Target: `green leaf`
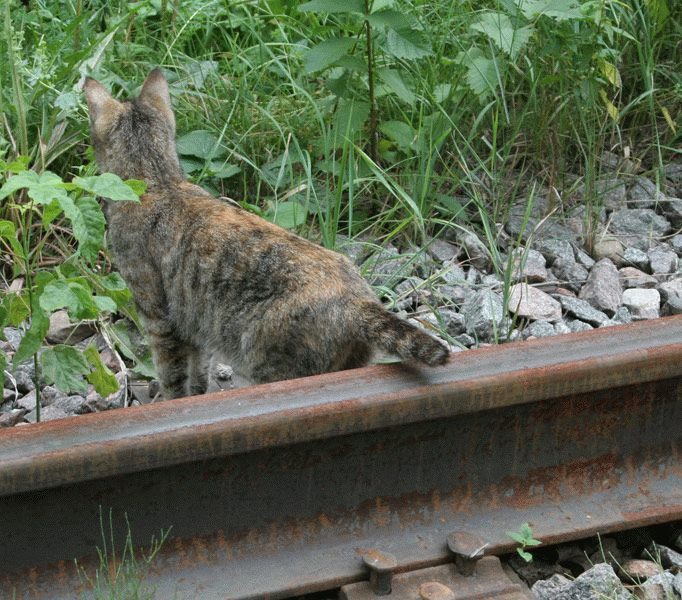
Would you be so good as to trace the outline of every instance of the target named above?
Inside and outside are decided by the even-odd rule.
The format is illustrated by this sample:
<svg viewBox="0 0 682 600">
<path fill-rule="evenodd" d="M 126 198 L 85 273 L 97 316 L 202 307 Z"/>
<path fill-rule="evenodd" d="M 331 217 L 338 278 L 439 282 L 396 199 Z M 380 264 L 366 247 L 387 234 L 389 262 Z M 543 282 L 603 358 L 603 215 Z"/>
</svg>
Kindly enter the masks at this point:
<svg viewBox="0 0 682 600">
<path fill-rule="evenodd" d="M 136 362 L 135 366 L 131 370 L 136 373 L 144 377 L 149 378 L 154 378 L 157 376 L 155 367 L 152 359 L 150 354 L 147 354 Z"/>
<path fill-rule="evenodd" d="M 241 167 L 227 163 L 223 163 L 212 161 L 210 164 L 210 171 L 212 176 L 221 179 L 226 179 L 235 175 L 241 172 Z"/>
<path fill-rule="evenodd" d="M 439 84 L 434 87 L 433 92 L 434 97 L 437 103 L 441 104 L 447 100 L 451 93 L 452 87 L 451 83 L 442 83 L 444 84 Z"/>
<path fill-rule="evenodd" d="M 13 358 L 13 365 L 15 367 L 32 357 L 40 348 L 42 344 L 49 327 L 49 319 L 46 313 L 36 303 L 31 312 L 31 325 L 24 335 Z"/>
<path fill-rule="evenodd" d="M 78 240 L 79 235 L 83 235 L 86 230 L 86 226 L 81 214 L 76 205 L 72 197 L 64 194 L 64 197 L 59 198 L 58 202 L 64 214 L 71 222 L 74 235 Z"/>
<path fill-rule="evenodd" d="M 392 163 L 397 162 L 398 158 L 398 154 L 395 150 L 395 145 L 390 141 L 386 139 L 380 139 L 377 145 L 377 149 L 381 157 L 385 160 Z"/>
<path fill-rule="evenodd" d="M 339 137 L 343 138 L 350 137 L 364 125 L 369 115 L 370 108 L 369 103 L 363 101 L 353 100 L 339 99 L 337 110 L 334 121 L 334 127 Z"/>
<path fill-rule="evenodd" d="M 30 314 L 29 307 L 25 297 L 19 294 L 11 292 L 7 292 L 3 299 L 2 306 L 6 314 L 7 322 L 14 327 L 18 327 Z"/>
<path fill-rule="evenodd" d="M 134 344 L 133 344 L 128 331 L 124 325 L 124 321 L 114 324 L 111 328 L 111 332 L 116 346 L 127 359 L 134 360 L 138 360 L 135 350 Z"/>
<path fill-rule="evenodd" d="M 136 348 L 131 338 L 128 330 L 124 321 L 122 320 L 117 323 L 109 327 L 108 330 L 116 346 L 125 357 L 135 362 L 135 366 L 133 367 L 132 371 L 148 378 L 156 377 L 156 371 L 151 356 L 147 350 L 143 347 Z M 140 356 L 143 352 L 144 356 Z"/>
<path fill-rule="evenodd" d="M 336 61 L 336 65 L 350 71 L 361 73 L 365 74 L 367 70 L 367 66 L 366 62 L 357 56 L 351 55 L 345 55 Z"/>
<path fill-rule="evenodd" d="M 31 160 L 29 156 L 24 155 L 20 155 L 6 165 L 2 170 L 7 171 L 14 174 L 17 174 L 28 169 L 28 165 L 30 164 Z"/>
<path fill-rule="evenodd" d="M 312 0 L 299 6 L 298 9 L 303 12 L 316 12 L 339 13 L 364 13 L 364 0 L 345 0 L 341 2 L 337 0 Z"/>
<path fill-rule="evenodd" d="M 90 368 L 83 355 L 75 347 L 60 344 L 42 351 L 41 360 L 43 374 L 46 380 L 65 393 L 87 391 L 87 383 L 82 377 L 90 373 Z"/>
<path fill-rule="evenodd" d="M 273 207 L 265 213 L 264 217 L 268 220 L 286 229 L 292 229 L 304 223 L 307 217 L 307 210 L 299 202 L 293 201 L 276 202 Z"/>
<path fill-rule="evenodd" d="M 333 38 L 324 41 L 309 49 L 304 56 L 304 68 L 306 73 L 311 73 L 325 69 L 333 64 L 348 53 L 355 43 L 355 40 L 351 38 Z"/>
<path fill-rule="evenodd" d="M 525 522 L 519 527 L 519 532 L 523 537 L 526 541 L 533 538 L 533 531 L 529 524 L 530 523 Z"/>
<path fill-rule="evenodd" d="M 412 60 L 431 55 L 432 53 L 429 41 L 422 32 L 415 30 L 404 30 L 398 31 L 389 28 L 383 48 L 389 54 L 397 58 Z"/>
<path fill-rule="evenodd" d="M 337 77 L 330 77 L 325 81 L 325 85 L 336 97 L 345 97 L 349 90 L 348 86 L 350 79 L 350 75 L 347 70 L 343 70 L 341 76 Z"/>
<path fill-rule="evenodd" d="M 107 297 L 107 302 L 105 309 L 101 309 L 98 303 L 93 296 L 89 287 L 81 280 L 56 280 L 46 285 L 39 299 L 40 307 L 47 312 L 52 312 L 63 308 L 67 309 L 69 316 L 72 320 L 96 319 L 103 310 L 116 311 L 115 302 Z"/>
<path fill-rule="evenodd" d="M 396 3 L 396 0 L 374 0 L 371 3 L 371 13 L 382 11 L 386 9 L 395 7 Z"/>
<path fill-rule="evenodd" d="M 255 204 L 250 203 L 242 199 L 239 203 L 242 208 L 259 216 L 263 216 L 264 212 L 260 206 Z"/>
<path fill-rule="evenodd" d="M 598 63 L 599 69 L 602 74 L 613 86 L 617 88 L 621 88 L 622 82 L 620 74 L 617 67 L 612 63 L 601 58 Z"/>
<path fill-rule="evenodd" d="M 42 212 L 42 223 L 44 228 L 46 228 L 63 212 L 59 201 L 55 200 L 45 206 Z"/>
<path fill-rule="evenodd" d="M 78 249 L 80 254 L 87 260 L 94 262 L 97 258 L 98 252 L 102 248 L 104 241 L 104 233 L 106 222 L 103 212 L 98 202 L 93 197 L 87 196 L 82 196 L 76 200 L 75 204 L 78 211 L 80 212 L 81 218 L 78 222 L 72 222 L 73 226 L 73 232 L 79 244 Z"/>
<path fill-rule="evenodd" d="M 460 52 L 457 56 L 457 60 L 466 66 L 467 70 L 465 78 L 468 85 L 480 99 L 484 99 L 492 93 L 496 89 L 497 75 L 494 61 L 486 57 L 480 49 L 475 46 L 464 52 Z"/>
<path fill-rule="evenodd" d="M 96 347 L 91 343 L 83 352 L 84 357 L 93 369 L 92 372 L 86 375 L 87 380 L 94 386 L 98 394 L 105 397 L 117 391 L 120 386 L 114 374 L 102 361 Z"/>
<path fill-rule="evenodd" d="M 132 299 L 132 295 L 125 282 L 118 272 L 114 272 L 105 276 L 101 276 L 96 279 L 96 282 L 104 288 L 104 293 L 113 300 L 118 308 L 122 308 L 129 304 L 130 300 Z M 113 309 L 111 312 L 115 312 Z"/>
<path fill-rule="evenodd" d="M 73 91 L 64 91 L 60 93 L 54 101 L 54 105 L 60 108 L 66 112 L 70 113 L 75 111 L 79 104 L 79 99 L 77 94 Z"/>
<path fill-rule="evenodd" d="M 176 144 L 178 152 L 183 155 L 188 155 L 200 158 L 204 160 L 221 157 L 226 153 L 226 149 L 220 145 L 217 137 L 212 133 L 206 130 L 195 130 L 185 135 L 178 139 Z"/>
<path fill-rule="evenodd" d="M 520 544 L 525 545 L 525 538 L 521 533 L 512 531 L 506 531 L 505 534 L 506 535 L 516 542 Z"/>
<path fill-rule="evenodd" d="M 57 175 L 49 171 L 39 174 L 31 170 L 23 171 L 9 178 L 0 190 L 0 200 L 20 189 L 26 188 L 28 193 L 29 197 L 39 204 L 50 204 L 54 199 L 58 199 L 66 196 L 66 191 L 62 186 L 62 179 Z"/>
<path fill-rule="evenodd" d="M 532 562 L 533 558 L 531 554 L 520 548 L 517 548 L 517 552 L 522 559 L 527 562 Z"/>
<path fill-rule="evenodd" d="M 373 27 L 383 26 L 388 27 L 397 31 L 414 29 L 418 26 L 418 22 L 403 12 L 391 9 L 386 9 L 368 15 L 366 19 Z"/>
<path fill-rule="evenodd" d="M 582 11 L 579 0 L 513 0 L 527 19 L 531 20 L 543 15 L 553 18 L 558 21 L 574 19 L 581 19 L 585 16 Z"/>
<path fill-rule="evenodd" d="M 100 312 L 106 312 L 115 313 L 117 310 L 117 304 L 113 299 L 108 296 L 104 296 L 94 295 L 93 300 Z"/>
<path fill-rule="evenodd" d="M 10 245 L 15 256 L 25 260 L 25 255 L 23 247 L 19 242 L 17 236 L 16 228 L 13 222 L 5 220 L 0 220 L 0 238 L 6 239 Z"/>
<path fill-rule="evenodd" d="M 56 280 L 58 276 L 56 270 L 46 271 L 48 270 L 41 270 L 36 273 L 34 279 L 34 286 L 35 290 L 34 295 L 34 301 L 39 307 L 39 303 L 35 300 L 42 292 L 47 284 L 54 280 Z M 68 265 L 64 264 L 61 268 L 64 268 Z"/>
<path fill-rule="evenodd" d="M 484 34 L 499 48 L 513 59 L 515 59 L 520 51 L 528 42 L 534 30 L 534 26 L 530 25 L 524 27 L 514 28 L 508 15 L 504 13 L 493 11 L 488 11 L 481 14 L 477 21 L 471 25 L 471 28 Z"/>
<path fill-rule="evenodd" d="M 105 276 L 101 276 L 97 278 L 98 283 L 102 285 L 106 290 L 111 291 L 122 291 L 127 289 L 125 281 L 122 277 L 118 272 L 113 272 Z"/>
<path fill-rule="evenodd" d="M 379 127 L 379 129 L 399 146 L 404 149 L 408 149 L 413 146 L 415 139 L 415 132 L 409 124 L 401 121 L 388 121 L 383 123 Z"/>
<path fill-rule="evenodd" d="M 180 157 L 180 163 L 181 167 L 186 174 L 190 174 L 202 170 L 205 164 L 205 161 L 192 158 Z"/>
<path fill-rule="evenodd" d="M 402 100 L 411 105 L 415 99 L 415 95 L 408 87 L 403 80 L 399 72 L 394 69 L 382 68 L 377 70 L 377 74 L 383 83 Z"/>
<path fill-rule="evenodd" d="M 103 243 L 105 223 L 105 218 L 98 203 L 93 197 L 83 196 L 74 201 L 69 195 L 59 199 L 60 205 L 66 217 L 71 221 L 73 233 L 79 244 L 79 251 L 84 258 L 93 261 L 97 258 L 97 254 Z"/>
<path fill-rule="evenodd" d="M 20 189 L 27 188 L 38 183 L 38 174 L 34 171 L 27 170 L 15 174 L 7 180 L 0 189 L 0 199 L 3 199 L 9 195 Z"/>
<path fill-rule="evenodd" d="M 130 180 L 125 180 L 125 184 L 129 186 L 138 197 L 143 195 L 147 189 L 147 185 L 145 181 L 133 179 L 128 179 Z"/>
<path fill-rule="evenodd" d="M 139 197 L 135 190 L 118 176 L 112 173 L 103 173 L 103 174 L 84 178 L 76 176 L 72 181 L 77 187 L 94 195 L 116 201 L 128 201 L 139 202 Z"/>
</svg>

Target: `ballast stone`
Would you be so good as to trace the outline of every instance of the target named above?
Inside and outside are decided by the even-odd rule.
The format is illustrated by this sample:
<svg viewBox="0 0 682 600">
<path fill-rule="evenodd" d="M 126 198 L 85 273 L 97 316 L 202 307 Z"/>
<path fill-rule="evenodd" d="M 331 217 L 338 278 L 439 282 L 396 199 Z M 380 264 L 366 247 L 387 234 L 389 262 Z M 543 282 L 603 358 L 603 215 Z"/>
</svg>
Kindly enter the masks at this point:
<svg viewBox="0 0 682 600">
<path fill-rule="evenodd" d="M 659 292 L 655 289 L 630 288 L 624 291 L 622 298 L 624 306 L 628 308 L 632 316 L 633 320 L 643 320 L 660 318 L 660 308 L 661 300 Z"/>
</svg>

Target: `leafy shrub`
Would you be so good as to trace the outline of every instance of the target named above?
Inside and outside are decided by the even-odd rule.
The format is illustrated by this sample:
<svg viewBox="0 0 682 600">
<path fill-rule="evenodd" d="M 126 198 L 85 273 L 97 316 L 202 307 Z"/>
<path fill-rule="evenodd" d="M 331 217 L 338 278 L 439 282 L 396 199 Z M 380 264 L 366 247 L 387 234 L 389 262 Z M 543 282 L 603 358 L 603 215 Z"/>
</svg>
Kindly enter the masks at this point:
<svg viewBox="0 0 682 600">
<path fill-rule="evenodd" d="M 34 360 L 37 381 L 41 371 L 46 381 L 54 384 L 64 392 L 83 392 L 87 389 L 86 379 L 104 397 L 118 390 L 118 383 L 111 371 L 103 364 L 95 347 L 91 346 L 82 351 L 72 346 L 60 344 L 41 350 L 49 325 L 49 314 L 60 309 L 67 309 L 70 318 L 75 321 L 97 319 L 127 307 L 132 297 L 119 274 L 101 275 L 91 268 L 96 262 L 104 241 L 105 218 L 95 196 L 107 198 L 113 201 L 136 201 L 145 187 L 139 182 L 125 183 L 113 174 L 75 178 L 67 184 L 54 172 L 25 170 L 26 159 L 9 164 L 0 163 L 0 171 L 9 174 L 0 188 L 0 200 L 8 198 L 5 208 L 16 220 L 0 220 L 0 242 L 12 259 L 12 267 L 15 278 L 24 278 L 24 283 L 20 290 L 6 292 L 0 305 L 0 331 L 7 325 L 24 326 L 25 332 L 13 358 L 14 367 L 28 360 Z M 62 219 L 69 221 L 76 244 L 74 253 L 56 268 L 41 268 L 38 263 L 39 252 L 47 231 Z M 0 384 L 4 383 L 4 372 L 8 362 L 0 349 Z"/>
</svg>

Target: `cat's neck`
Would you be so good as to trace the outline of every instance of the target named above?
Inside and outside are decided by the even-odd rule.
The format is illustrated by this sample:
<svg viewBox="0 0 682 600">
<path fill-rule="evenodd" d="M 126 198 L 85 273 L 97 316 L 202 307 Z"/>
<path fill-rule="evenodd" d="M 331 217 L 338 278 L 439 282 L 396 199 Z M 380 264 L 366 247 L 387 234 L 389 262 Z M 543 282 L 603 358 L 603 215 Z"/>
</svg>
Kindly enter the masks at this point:
<svg viewBox="0 0 682 600">
<path fill-rule="evenodd" d="M 125 177 L 121 175 L 122 179 L 139 179 L 146 183 L 148 188 L 162 188 L 175 186 L 186 180 L 178 161 L 158 160 L 151 158 L 139 165 L 134 169 L 129 170 Z"/>
<path fill-rule="evenodd" d="M 133 177 L 136 179 L 140 179 L 146 183 L 148 190 L 158 190 L 176 187 L 185 181 L 184 175 L 181 172 L 172 174 L 164 173 L 160 176 L 156 174 L 145 174 L 138 177 Z"/>
<path fill-rule="evenodd" d="M 177 185 L 184 181 L 185 177 L 176 154 L 172 151 L 165 155 L 153 148 L 148 148 L 143 145 L 136 145 L 128 150 L 129 161 L 126 163 L 119 160 L 113 161 L 107 153 L 96 153 L 96 158 L 101 172 L 110 172 L 114 173 L 124 180 L 130 179 L 143 180 L 150 187 L 162 188 Z"/>
</svg>

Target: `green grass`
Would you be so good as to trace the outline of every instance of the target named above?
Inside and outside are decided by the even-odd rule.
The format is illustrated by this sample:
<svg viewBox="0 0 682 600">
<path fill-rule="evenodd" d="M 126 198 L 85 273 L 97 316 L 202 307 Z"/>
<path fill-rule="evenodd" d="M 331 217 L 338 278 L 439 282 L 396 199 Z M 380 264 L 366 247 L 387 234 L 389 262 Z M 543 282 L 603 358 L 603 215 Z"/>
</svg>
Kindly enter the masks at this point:
<svg viewBox="0 0 682 600">
<path fill-rule="evenodd" d="M 100 531 L 102 545 L 97 547 L 99 564 L 93 575 L 89 574 L 75 562 L 81 582 L 89 588 L 87 597 L 96 600 L 156 600 L 156 587 L 145 583 L 145 578 L 152 562 L 165 542 L 170 530 L 161 531 L 159 537 L 152 536 L 149 546 L 146 550 L 136 549 L 133 544 L 133 536 L 126 516 L 126 536 L 123 544 L 115 540 L 113 518 L 110 510 L 107 524 L 100 512 Z"/>
</svg>

